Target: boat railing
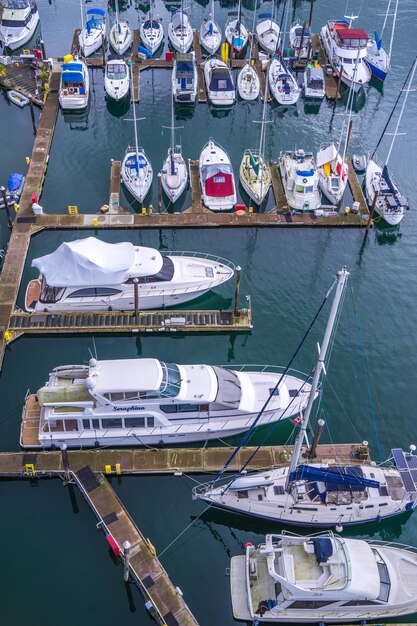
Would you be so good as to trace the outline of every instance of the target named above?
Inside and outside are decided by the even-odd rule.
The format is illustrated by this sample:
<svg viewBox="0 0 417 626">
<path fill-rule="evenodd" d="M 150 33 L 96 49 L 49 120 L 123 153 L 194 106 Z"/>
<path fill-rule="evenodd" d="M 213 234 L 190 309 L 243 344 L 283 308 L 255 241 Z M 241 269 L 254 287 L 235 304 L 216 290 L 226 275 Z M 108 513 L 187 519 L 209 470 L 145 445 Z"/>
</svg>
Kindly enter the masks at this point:
<svg viewBox="0 0 417 626">
<path fill-rule="evenodd" d="M 205 259 L 213 261 L 219 263 L 228 267 L 233 270 L 237 267 L 230 260 L 214 255 L 207 253 L 203 253 L 192 251 L 176 251 L 164 251 L 163 254 L 165 256 L 188 256 L 194 258 Z"/>
<path fill-rule="evenodd" d="M 367 543 L 372 546 L 391 547 L 399 549 L 403 549 L 413 553 L 417 554 L 417 547 L 408 544 L 404 544 L 400 542 L 390 541 L 386 541 L 375 539 L 371 540 L 367 540 Z"/>
<path fill-rule="evenodd" d="M 286 374 L 292 375 L 296 375 L 298 377 L 302 377 L 306 382 L 311 379 L 311 375 L 305 373 L 301 371 L 294 368 L 287 368 L 284 366 L 279 366 L 267 364 L 266 365 L 256 364 L 227 364 L 220 366 L 229 369 L 240 372 L 246 372 L 244 371 L 255 372 L 259 372 L 284 373 L 286 369 L 287 369 Z"/>
</svg>

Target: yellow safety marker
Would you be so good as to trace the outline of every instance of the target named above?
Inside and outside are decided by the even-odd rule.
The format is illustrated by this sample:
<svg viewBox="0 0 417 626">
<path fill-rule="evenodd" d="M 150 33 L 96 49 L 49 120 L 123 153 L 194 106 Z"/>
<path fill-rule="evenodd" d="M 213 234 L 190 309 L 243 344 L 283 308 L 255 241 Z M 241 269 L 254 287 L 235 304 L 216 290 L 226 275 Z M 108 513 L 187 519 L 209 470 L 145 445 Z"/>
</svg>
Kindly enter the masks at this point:
<svg viewBox="0 0 417 626">
<path fill-rule="evenodd" d="M 97 227 L 98 225 L 98 220 L 97 218 L 93 218 L 93 219 L 92 223 L 94 227 Z"/>
<path fill-rule="evenodd" d="M 120 463 L 116 463 L 115 467 L 116 471 L 117 476 L 118 475 L 121 475 L 121 467 Z"/>
<path fill-rule="evenodd" d="M 73 215 L 77 215 L 78 213 L 78 206 L 73 205 L 69 205 L 68 208 L 68 214 Z"/>
<path fill-rule="evenodd" d="M 141 210 L 142 215 L 146 215 L 147 213 L 146 207 L 142 207 L 142 212 Z"/>
<path fill-rule="evenodd" d="M 37 475 L 36 474 L 36 472 L 34 464 L 25 464 L 25 468 L 24 475 L 33 476 Z"/>
<path fill-rule="evenodd" d="M 105 474 L 107 475 L 112 473 L 112 469 L 111 465 L 107 464 L 105 466 Z"/>
<path fill-rule="evenodd" d="M 5 332 L 4 330 L 3 337 L 7 344 L 8 343 L 12 341 L 15 335 L 15 333 L 14 331 L 6 330 Z"/>
</svg>

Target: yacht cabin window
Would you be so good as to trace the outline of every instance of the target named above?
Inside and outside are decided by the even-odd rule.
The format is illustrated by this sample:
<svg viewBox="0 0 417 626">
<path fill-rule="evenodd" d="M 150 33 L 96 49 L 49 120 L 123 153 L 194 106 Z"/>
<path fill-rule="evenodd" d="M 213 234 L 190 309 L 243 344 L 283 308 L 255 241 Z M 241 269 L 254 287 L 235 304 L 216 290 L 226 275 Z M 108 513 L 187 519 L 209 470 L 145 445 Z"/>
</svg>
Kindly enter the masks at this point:
<svg viewBox="0 0 417 626">
<path fill-rule="evenodd" d="M 102 288 L 104 287 L 96 288 L 91 288 L 87 288 L 81 289 L 74 291 L 67 296 L 68 298 L 89 297 L 95 297 L 112 296 L 121 293 L 121 290 L 116 289 L 112 288 Z"/>
<path fill-rule="evenodd" d="M 157 274 L 148 276 L 141 276 L 137 277 L 140 284 L 146 283 L 161 282 L 168 282 L 172 280 L 174 273 L 175 268 L 172 260 L 167 256 L 163 256 L 163 265 L 161 269 Z M 124 284 L 132 284 L 135 277 L 132 277 L 126 280 Z"/>
<path fill-rule="evenodd" d="M 46 282 L 44 277 L 42 277 L 41 285 L 41 289 L 39 299 L 40 302 L 45 304 L 58 302 L 61 298 L 64 292 L 64 289 L 59 287 L 50 287 Z"/>
<path fill-rule="evenodd" d="M 122 80 L 127 77 L 126 76 L 126 69 L 124 64 L 116 64 L 112 63 L 108 65 L 107 66 L 107 77 L 111 80 Z"/>
</svg>

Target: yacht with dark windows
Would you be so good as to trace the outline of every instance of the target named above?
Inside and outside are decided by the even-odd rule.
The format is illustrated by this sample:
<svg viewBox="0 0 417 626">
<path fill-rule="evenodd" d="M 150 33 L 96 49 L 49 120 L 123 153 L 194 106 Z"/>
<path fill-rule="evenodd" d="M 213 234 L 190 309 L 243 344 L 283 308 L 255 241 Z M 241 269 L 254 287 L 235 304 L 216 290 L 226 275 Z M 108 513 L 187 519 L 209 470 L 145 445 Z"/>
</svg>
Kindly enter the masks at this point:
<svg viewBox="0 0 417 626">
<path fill-rule="evenodd" d="M 64 365 L 53 369 L 46 384 L 33 395 L 27 396 L 23 413 L 21 437 L 21 447 L 48 448 L 65 444 L 69 447 L 130 446 L 188 443 L 226 437 L 246 431 L 251 427 L 265 403 L 269 400 L 267 408 L 257 424 L 264 425 L 289 417 L 304 409 L 310 388 L 307 378 L 277 372 L 262 366 L 229 368 L 202 364 L 182 365 L 164 362 L 154 358 L 103 360 L 91 359 L 87 365 Z M 29 436 L 28 431 L 36 427 L 35 421 L 38 427 L 37 438 Z M 277 392 L 270 398 L 271 391 L 275 386 Z"/>
<path fill-rule="evenodd" d="M 3 13 L 0 25 L 0 40 L 4 46 L 11 50 L 15 50 L 26 44 L 32 37 L 35 31 L 39 21 L 39 15 L 35 0 L 5 0 L 2 2 L 3 8 Z"/>
<path fill-rule="evenodd" d="M 134 245 L 129 242 L 112 244 L 103 242 L 93 237 L 63 243 L 52 253 L 33 260 L 31 265 L 41 272 L 38 278 L 29 282 L 26 290 L 25 307 L 28 312 L 121 311 L 135 310 L 134 288 L 136 279 L 140 309 L 162 308 L 188 302 L 227 281 L 234 275 L 234 266 L 230 261 L 214 256 L 190 252 L 161 253 L 156 249 Z"/>
</svg>

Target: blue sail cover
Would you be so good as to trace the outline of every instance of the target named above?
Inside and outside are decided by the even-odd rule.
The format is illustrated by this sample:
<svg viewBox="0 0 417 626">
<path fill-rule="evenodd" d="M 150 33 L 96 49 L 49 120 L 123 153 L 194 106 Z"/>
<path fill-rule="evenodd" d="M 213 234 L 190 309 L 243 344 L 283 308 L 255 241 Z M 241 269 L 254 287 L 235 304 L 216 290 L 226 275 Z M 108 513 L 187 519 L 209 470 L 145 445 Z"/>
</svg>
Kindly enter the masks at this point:
<svg viewBox="0 0 417 626">
<path fill-rule="evenodd" d="M 379 36 L 377 32 L 377 31 L 374 32 L 376 47 L 377 45 L 377 50 L 380 50 L 382 45 L 382 41 Z"/>
<path fill-rule="evenodd" d="M 105 11 L 99 8 L 93 8 L 86 11 L 87 15 L 99 15 L 103 17 L 105 16 Z"/>
<path fill-rule="evenodd" d="M 306 177 L 310 177 L 314 175 L 314 171 L 312 170 L 298 170 L 296 171 L 297 175 Z"/>
<path fill-rule="evenodd" d="M 331 468 L 327 468 L 315 467 L 307 465 L 299 465 L 295 471 L 290 474 L 289 481 L 304 480 L 315 481 L 319 482 L 344 485 L 348 488 L 361 487 L 367 487 L 378 488 L 380 484 L 379 481 L 363 478 L 362 472 L 360 468 L 356 466 L 343 466 Z"/>
</svg>

